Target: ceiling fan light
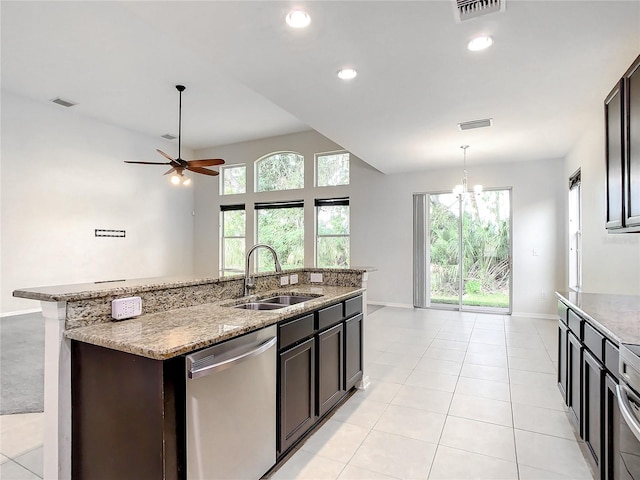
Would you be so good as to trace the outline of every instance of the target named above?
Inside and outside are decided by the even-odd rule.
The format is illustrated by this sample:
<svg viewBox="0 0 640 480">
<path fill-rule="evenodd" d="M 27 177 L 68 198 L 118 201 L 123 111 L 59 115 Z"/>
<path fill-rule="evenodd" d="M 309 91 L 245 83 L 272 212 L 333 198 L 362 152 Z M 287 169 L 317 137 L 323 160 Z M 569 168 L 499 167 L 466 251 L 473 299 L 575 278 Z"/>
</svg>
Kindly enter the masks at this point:
<svg viewBox="0 0 640 480">
<path fill-rule="evenodd" d="M 173 174 L 170 179 L 171 183 L 175 185 L 179 185 L 181 182 L 180 176 L 176 174 Z"/>
<path fill-rule="evenodd" d="M 463 194 L 464 193 L 464 189 L 463 185 L 459 184 L 456 184 L 452 191 L 453 194 L 458 196 Z"/>
<path fill-rule="evenodd" d="M 483 192 L 483 186 L 480 184 L 475 184 L 473 188 L 474 193 L 478 194 Z"/>
<path fill-rule="evenodd" d="M 187 186 L 189 186 L 191 183 L 191 178 L 185 177 L 184 178 L 183 182 L 182 180 L 182 185 Z"/>
<path fill-rule="evenodd" d="M 286 22 L 290 27 L 295 28 L 305 28 L 310 24 L 311 20 L 310 15 L 306 12 L 302 10 L 292 10 L 287 14 L 286 18 Z"/>
</svg>

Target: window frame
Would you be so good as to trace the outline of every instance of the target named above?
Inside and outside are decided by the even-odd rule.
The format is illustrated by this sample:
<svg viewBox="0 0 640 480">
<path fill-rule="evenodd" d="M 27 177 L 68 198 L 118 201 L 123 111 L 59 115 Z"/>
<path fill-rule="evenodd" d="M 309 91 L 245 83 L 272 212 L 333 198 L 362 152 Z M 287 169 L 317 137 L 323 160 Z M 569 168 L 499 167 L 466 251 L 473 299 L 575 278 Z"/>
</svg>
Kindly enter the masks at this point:
<svg viewBox="0 0 640 480">
<path fill-rule="evenodd" d="M 569 179 L 568 206 L 568 267 L 568 288 L 573 291 L 580 292 L 582 287 L 582 199 L 581 176 L 581 169 L 578 169 Z M 576 225 L 572 224 L 576 221 Z"/>
<path fill-rule="evenodd" d="M 314 154 L 314 187 L 319 188 L 346 186 L 350 185 L 351 175 L 351 153 L 346 150 L 336 150 L 338 151 L 323 152 Z M 318 169 L 319 165 L 319 158 L 337 155 L 341 154 L 347 154 L 348 172 L 348 179 L 347 183 L 334 185 L 319 185 L 318 181 L 319 179 Z"/>
<path fill-rule="evenodd" d="M 246 252 L 246 237 L 247 227 L 246 223 L 247 219 L 246 204 L 235 204 L 233 205 L 220 205 L 220 223 L 219 227 L 220 235 L 220 256 L 219 275 L 223 277 L 236 274 L 243 274 L 244 272 L 241 264 L 241 269 L 226 268 L 225 245 L 227 239 L 243 239 L 245 244 L 245 254 Z M 225 236 L 225 221 L 224 217 L 226 212 L 238 211 L 242 210 L 245 215 L 244 236 Z"/>
<path fill-rule="evenodd" d="M 220 177 L 219 191 L 219 195 L 223 196 L 236 195 L 241 195 L 247 193 L 247 175 L 246 177 L 247 165 L 244 163 L 239 163 L 237 164 L 231 164 L 222 166 L 219 168 L 220 172 L 219 179 Z M 245 173 L 244 192 L 225 193 L 224 189 L 225 185 L 225 172 L 232 169 L 241 167 L 245 169 Z"/>
<path fill-rule="evenodd" d="M 262 202 L 258 202 L 254 203 L 254 227 L 256 243 L 264 243 L 264 240 L 260 240 L 260 231 L 259 224 L 260 210 L 281 210 L 293 208 L 301 208 L 303 225 L 302 228 L 302 265 L 289 266 L 283 257 L 282 252 L 277 251 L 277 245 L 270 245 L 276 250 L 283 270 L 295 269 L 304 267 L 305 237 L 305 233 L 304 219 L 305 215 L 304 208 L 304 200 L 299 200 L 280 201 Z M 259 250 L 255 251 L 254 266 L 254 271 L 261 272 L 259 259 L 263 251 Z"/>
<path fill-rule="evenodd" d="M 315 247 L 314 264 L 316 268 L 350 268 L 351 262 L 351 244 L 350 239 L 351 235 L 351 220 L 350 201 L 349 197 L 338 197 L 340 198 L 315 199 L 314 204 L 315 228 Z M 318 209 L 324 206 L 345 206 L 349 207 L 349 222 L 348 226 L 349 230 L 349 234 L 320 234 Z M 319 241 L 323 238 L 347 238 L 349 247 L 349 260 L 345 267 L 337 267 L 333 266 L 329 267 L 319 265 Z"/>
<path fill-rule="evenodd" d="M 295 190 L 302 190 L 305 186 L 305 158 L 302 153 L 294 151 L 276 151 L 265 155 L 259 158 L 254 161 L 254 193 L 279 192 L 283 192 Z M 282 155 L 285 154 L 290 154 L 297 155 L 301 160 L 302 171 L 300 172 L 302 177 L 302 185 L 299 187 L 288 188 L 284 189 L 264 190 L 259 190 L 260 180 L 259 165 L 263 162 L 271 157 L 278 155 Z"/>
</svg>

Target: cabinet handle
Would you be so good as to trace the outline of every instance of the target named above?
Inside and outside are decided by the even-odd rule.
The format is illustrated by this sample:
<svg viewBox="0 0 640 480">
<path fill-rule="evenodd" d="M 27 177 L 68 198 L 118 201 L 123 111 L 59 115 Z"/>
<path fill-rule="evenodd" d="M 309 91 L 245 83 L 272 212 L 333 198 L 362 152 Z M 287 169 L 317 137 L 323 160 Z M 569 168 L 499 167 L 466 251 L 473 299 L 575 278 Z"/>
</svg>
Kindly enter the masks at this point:
<svg viewBox="0 0 640 480">
<path fill-rule="evenodd" d="M 632 410 L 631 401 L 638 404 L 638 401 L 636 397 L 630 389 L 624 385 L 616 385 L 617 398 L 620 411 L 626 423 L 637 439 L 640 441 L 640 424 L 638 419 Z"/>
<path fill-rule="evenodd" d="M 195 362 L 188 370 L 188 377 L 193 379 L 227 369 L 252 357 L 261 354 L 276 344 L 278 337 L 272 337 L 256 347 L 243 352 L 230 358 L 225 358 L 219 361 L 213 359 L 218 355 L 211 355 L 203 358 Z"/>
</svg>

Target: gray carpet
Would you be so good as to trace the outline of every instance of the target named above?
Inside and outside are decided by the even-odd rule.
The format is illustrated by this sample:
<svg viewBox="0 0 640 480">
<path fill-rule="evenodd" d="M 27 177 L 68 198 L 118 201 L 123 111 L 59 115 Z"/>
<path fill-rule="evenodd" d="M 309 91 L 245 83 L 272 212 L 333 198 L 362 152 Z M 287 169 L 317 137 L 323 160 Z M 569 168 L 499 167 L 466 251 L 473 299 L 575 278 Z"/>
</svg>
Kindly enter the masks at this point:
<svg viewBox="0 0 640 480">
<path fill-rule="evenodd" d="M 40 313 L 34 313 L 0 318 L 0 414 L 30 413 L 43 411 L 44 376 L 44 319 Z"/>
</svg>

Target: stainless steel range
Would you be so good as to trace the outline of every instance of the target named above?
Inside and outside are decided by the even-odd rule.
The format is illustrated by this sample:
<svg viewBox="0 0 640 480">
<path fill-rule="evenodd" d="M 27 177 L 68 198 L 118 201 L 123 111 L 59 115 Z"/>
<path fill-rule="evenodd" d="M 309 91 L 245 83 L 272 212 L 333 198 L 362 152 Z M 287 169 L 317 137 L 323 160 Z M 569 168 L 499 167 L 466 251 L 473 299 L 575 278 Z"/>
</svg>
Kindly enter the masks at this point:
<svg viewBox="0 0 640 480">
<path fill-rule="evenodd" d="M 620 382 L 617 386 L 618 403 L 621 415 L 620 424 L 620 443 L 617 472 L 620 479 L 629 479 L 640 480 L 640 345 L 632 345 L 620 344 L 619 351 L 619 366 Z"/>
</svg>

